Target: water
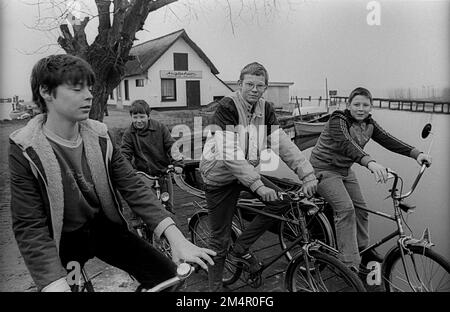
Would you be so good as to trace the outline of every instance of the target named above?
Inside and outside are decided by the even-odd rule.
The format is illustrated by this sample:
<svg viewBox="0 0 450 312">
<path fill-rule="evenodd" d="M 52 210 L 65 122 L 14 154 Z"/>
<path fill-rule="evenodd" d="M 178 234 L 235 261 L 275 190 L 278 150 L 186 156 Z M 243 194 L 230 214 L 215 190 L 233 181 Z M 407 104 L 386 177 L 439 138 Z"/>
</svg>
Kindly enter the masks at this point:
<svg viewBox="0 0 450 312">
<path fill-rule="evenodd" d="M 0 120 L 8 119 L 9 120 L 11 119 L 9 115 L 9 114 L 12 110 L 12 104 L 10 103 L 0 103 Z"/>
<path fill-rule="evenodd" d="M 431 241 L 436 243 L 435 250 L 450 259 L 450 245 L 447 240 L 450 235 L 450 180 L 449 176 L 450 166 L 448 159 L 448 154 L 450 150 L 449 138 L 450 130 L 450 115 L 383 110 L 377 110 L 372 111 L 375 119 L 386 131 L 423 151 L 428 151 L 432 137 L 434 137 L 431 153 L 433 160 L 433 165 L 426 171 L 413 194 L 407 201 L 416 206 L 415 212 L 407 216 L 407 221 L 413 231 L 415 237 L 420 238 L 425 227 L 429 227 L 431 234 Z M 403 178 L 404 184 L 403 192 L 408 192 L 420 168 L 415 160 L 388 151 L 373 141 L 369 141 L 365 149 L 377 162 L 396 171 Z M 360 182 L 363 193 L 370 209 L 381 211 L 393 215 L 392 203 L 390 199 L 385 199 L 389 194 L 390 183 L 384 184 L 377 184 L 369 171 L 359 165 L 353 165 L 354 169 Z M 370 214 L 370 228 L 371 242 L 377 241 L 393 230 L 395 226 L 394 222 Z M 430 121 L 433 127 L 431 136 L 424 140 L 420 135 L 423 126 Z M 276 175 L 296 179 L 295 175 L 291 174 L 284 165 L 277 171 Z M 384 254 L 393 244 L 393 240 L 380 247 L 379 251 Z M 304 152 L 309 157 L 311 148 Z"/>
</svg>

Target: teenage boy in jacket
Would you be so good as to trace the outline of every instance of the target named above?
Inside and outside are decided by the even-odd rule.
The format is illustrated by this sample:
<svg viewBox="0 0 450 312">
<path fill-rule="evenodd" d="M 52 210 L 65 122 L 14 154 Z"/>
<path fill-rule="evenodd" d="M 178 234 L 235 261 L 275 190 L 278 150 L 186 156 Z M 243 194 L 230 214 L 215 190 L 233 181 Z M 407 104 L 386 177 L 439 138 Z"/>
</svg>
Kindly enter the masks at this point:
<svg viewBox="0 0 450 312">
<path fill-rule="evenodd" d="M 214 135 L 208 138 L 205 144 L 200 165 L 201 174 L 206 186 L 205 194 L 209 211 L 209 224 L 211 231 L 209 247 L 218 253 L 214 258 L 215 266 L 208 269 L 210 291 L 221 291 L 223 270 L 231 235 L 231 225 L 234 212 L 240 192 L 245 190 L 254 194 L 265 203 L 265 211 L 277 214 L 282 214 L 289 205 L 286 201 L 279 200 L 276 192 L 281 189 L 260 175 L 257 168 L 262 150 L 269 146 L 295 172 L 303 183 L 302 190 L 307 196 L 312 196 L 316 190 L 317 182 L 312 166 L 302 153 L 279 126 L 272 103 L 264 100 L 262 96 L 268 85 L 268 74 L 265 68 L 257 62 L 246 65 L 241 71 L 239 81 L 239 89 L 220 100 L 214 116 Z M 249 250 L 252 244 L 268 229 L 275 223 L 274 219 L 261 215 L 257 215 L 236 241 L 234 247 L 229 256 L 234 261 L 245 264 L 252 273 L 258 270 L 260 265 L 257 259 Z"/>
<path fill-rule="evenodd" d="M 121 148 L 122 153 L 135 169 L 142 171 L 150 175 L 159 177 L 159 183 L 161 187 L 161 192 L 168 192 L 170 197 L 166 208 L 173 213 L 173 186 L 171 178 L 166 173 L 168 166 L 174 164 L 176 173 L 182 173 L 182 168 L 180 167 L 182 160 L 182 155 L 178 152 L 172 153 L 172 147 L 175 142 L 170 133 L 169 129 L 165 125 L 149 117 L 151 110 L 147 102 L 143 100 L 136 100 L 131 103 L 130 109 L 131 125 L 123 134 Z"/>
<path fill-rule="evenodd" d="M 363 276 L 369 272 L 364 266 L 370 261 L 382 262 L 380 255 L 371 249 L 360 256 L 359 252 L 369 246 L 368 212 L 358 208 L 368 209 L 357 179 L 351 167 L 355 163 L 365 167 L 373 173 L 377 182 L 386 183 L 388 174 L 386 168 L 370 156 L 364 149 L 365 145 L 372 139 L 388 150 L 415 159 L 419 164 L 426 163 L 431 166 L 431 157 L 408 144 L 394 137 L 382 128 L 372 117 L 370 113 L 372 109 L 372 96 L 369 90 L 359 87 L 350 92 L 347 107 L 344 111 L 336 111 L 332 113 L 311 154 L 310 160 L 320 181 L 317 192 L 331 205 L 335 215 L 334 219 L 338 249 L 342 253 L 342 262 Z"/>
<path fill-rule="evenodd" d="M 13 231 L 26 265 L 39 291 L 71 291 L 65 276 L 67 276 L 66 265 L 74 260 L 81 265 L 94 256 L 131 274 L 143 287 L 148 288 L 175 275 L 176 263 L 183 261 L 195 262 L 206 269 L 204 261 L 213 264 L 210 257 L 214 252 L 193 245 L 184 237 L 154 195 L 135 174 L 133 169 L 112 143 L 105 124 L 88 118 L 92 102 L 91 88 L 95 78 L 91 66 L 85 61 L 72 55 L 53 55 L 42 59 L 34 66 L 31 76 L 31 85 L 34 102 L 40 107 L 42 113 L 33 118 L 25 127 L 10 134 L 9 166 L 11 173 L 11 203 Z M 150 227 L 158 236 L 165 235 L 171 245 L 174 263 L 128 230 L 118 196 L 118 191 L 129 205 Z"/>
</svg>

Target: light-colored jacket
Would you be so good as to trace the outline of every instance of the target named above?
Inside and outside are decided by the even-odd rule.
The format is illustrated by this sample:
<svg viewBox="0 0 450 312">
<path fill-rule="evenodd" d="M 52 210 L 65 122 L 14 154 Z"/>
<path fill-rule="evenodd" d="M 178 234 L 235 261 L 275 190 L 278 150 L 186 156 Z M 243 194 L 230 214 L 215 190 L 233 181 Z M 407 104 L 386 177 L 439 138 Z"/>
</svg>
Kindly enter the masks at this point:
<svg viewBox="0 0 450 312">
<path fill-rule="evenodd" d="M 220 186 L 229 184 L 237 180 L 245 186 L 255 191 L 263 184 L 257 167 L 260 162 L 260 157 L 262 150 L 269 148 L 279 156 L 298 175 L 299 179 L 305 182 L 315 179 L 313 168 L 305 156 L 291 140 L 287 134 L 280 128 L 273 108 L 273 104 L 261 99 L 253 107 L 243 99 L 239 91 L 235 91 L 219 101 L 214 117 L 212 130 L 213 134 L 207 138 L 200 163 L 200 171 L 204 182 L 208 185 Z"/>
</svg>

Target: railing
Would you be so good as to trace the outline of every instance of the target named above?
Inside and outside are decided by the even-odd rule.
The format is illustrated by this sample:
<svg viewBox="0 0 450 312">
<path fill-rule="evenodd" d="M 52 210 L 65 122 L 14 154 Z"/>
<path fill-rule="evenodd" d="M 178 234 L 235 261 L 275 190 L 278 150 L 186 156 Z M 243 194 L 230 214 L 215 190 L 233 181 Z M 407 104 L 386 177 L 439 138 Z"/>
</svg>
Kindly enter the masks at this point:
<svg viewBox="0 0 450 312">
<path fill-rule="evenodd" d="M 373 98 L 373 104 L 375 108 L 416 112 L 426 112 L 446 114 L 450 114 L 450 102 L 445 101 L 429 100 L 419 100 L 395 99 L 377 98 Z M 339 96 L 334 96 L 330 98 L 330 104 L 338 105 L 342 103 L 347 103 L 349 97 Z"/>
</svg>

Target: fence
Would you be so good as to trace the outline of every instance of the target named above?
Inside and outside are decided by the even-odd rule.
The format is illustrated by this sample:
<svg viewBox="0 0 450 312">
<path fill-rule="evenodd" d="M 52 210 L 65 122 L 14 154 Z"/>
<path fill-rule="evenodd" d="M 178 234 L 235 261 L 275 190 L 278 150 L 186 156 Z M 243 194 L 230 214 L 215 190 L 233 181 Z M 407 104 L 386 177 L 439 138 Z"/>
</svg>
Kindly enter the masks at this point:
<svg viewBox="0 0 450 312">
<path fill-rule="evenodd" d="M 414 112 L 425 112 L 446 114 L 450 114 L 450 102 L 445 101 L 429 100 L 417 100 L 395 99 L 377 98 L 373 98 L 373 104 L 375 108 L 395 110 L 409 111 Z M 334 96 L 330 98 L 330 106 L 332 102 L 334 106 L 343 103 L 347 103 L 349 97 L 338 96 Z"/>
</svg>

